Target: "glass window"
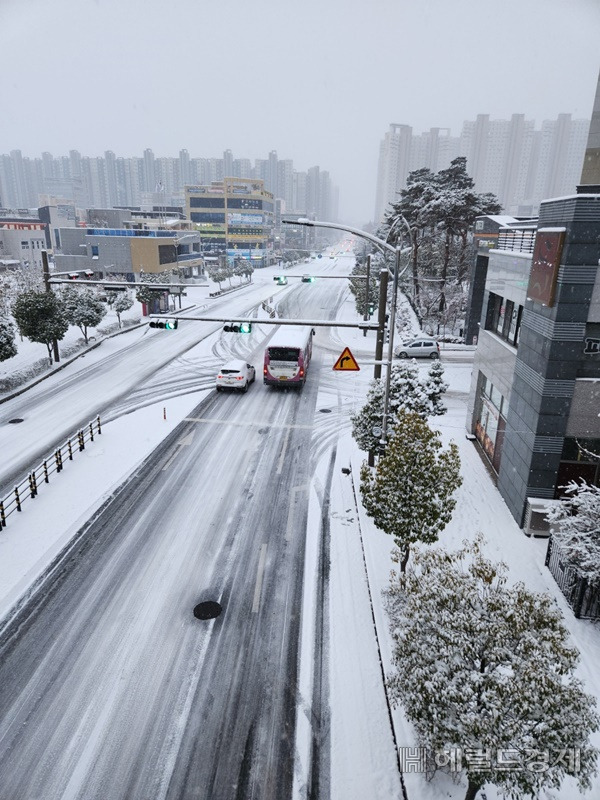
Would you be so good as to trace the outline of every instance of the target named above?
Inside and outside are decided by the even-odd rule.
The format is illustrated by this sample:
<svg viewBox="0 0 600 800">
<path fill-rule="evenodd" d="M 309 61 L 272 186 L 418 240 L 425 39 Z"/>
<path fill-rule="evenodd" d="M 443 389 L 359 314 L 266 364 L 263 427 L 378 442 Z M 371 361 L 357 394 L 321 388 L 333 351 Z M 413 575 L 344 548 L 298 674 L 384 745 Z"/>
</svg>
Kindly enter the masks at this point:
<svg viewBox="0 0 600 800">
<path fill-rule="evenodd" d="M 270 362 L 271 361 L 286 361 L 297 362 L 299 357 L 299 348 L 273 347 L 268 348 Z"/>
</svg>

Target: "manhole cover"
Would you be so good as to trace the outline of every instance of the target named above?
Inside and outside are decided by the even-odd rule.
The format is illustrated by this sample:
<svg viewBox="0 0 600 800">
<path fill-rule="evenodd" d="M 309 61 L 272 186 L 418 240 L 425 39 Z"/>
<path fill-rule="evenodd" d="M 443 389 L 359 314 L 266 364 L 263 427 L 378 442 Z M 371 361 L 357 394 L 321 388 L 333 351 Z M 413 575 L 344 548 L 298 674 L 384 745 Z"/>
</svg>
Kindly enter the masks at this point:
<svg viewBox="0 0 600 800">
<path fill-rule="evenodd" d="M 332 410 L 328 408 L 322 408 L 318 410 L 322 413 L 331 413 Z"/>
<path fill-rule="evenodd" d="M 196 605 L 193 611 L 193 613 L 196 618 L 204 620 L 213 619 L 217 617 L 221 614 L 222 608 L 218 602 L 214 601 L 205 601 Z"/>
<path fill-rule="evenodd" d="M 9 420 L 9 424 L 15 424 L 20 423 L 24 421 L 22 418 L 12 418 L 14 419 Z"/>
<path fill-rule="evenodd" d="M 268 432 L 268 428 L 261 428 L 257 430 L 259 434 L 264 434 Z"/>
</svg>

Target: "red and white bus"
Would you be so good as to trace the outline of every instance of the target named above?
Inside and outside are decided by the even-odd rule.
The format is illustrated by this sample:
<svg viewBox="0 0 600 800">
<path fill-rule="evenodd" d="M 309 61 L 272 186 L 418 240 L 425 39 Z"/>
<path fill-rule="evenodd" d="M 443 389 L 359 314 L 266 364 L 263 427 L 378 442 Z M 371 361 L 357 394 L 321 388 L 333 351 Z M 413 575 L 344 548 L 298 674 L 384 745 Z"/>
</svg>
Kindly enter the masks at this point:
<svg viewBox="0 0 600 800">
<path fill-rule="evenodd" d="M 304 384 L 312 353 L 312 338 L 314 334 L 314 329 L 310 327 L 281 326 L 276 332 L 265 349 L 263 374 L 265 384 L 273 386 L 301 388 Z"/>
</svg>

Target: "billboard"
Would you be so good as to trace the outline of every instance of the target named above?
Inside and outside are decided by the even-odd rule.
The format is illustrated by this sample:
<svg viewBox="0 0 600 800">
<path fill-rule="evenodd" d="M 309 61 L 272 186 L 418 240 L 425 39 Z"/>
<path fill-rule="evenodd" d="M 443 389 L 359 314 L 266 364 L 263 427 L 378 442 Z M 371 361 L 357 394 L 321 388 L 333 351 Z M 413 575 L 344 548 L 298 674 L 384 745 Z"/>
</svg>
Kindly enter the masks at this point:
<svg viewBox="0 0 600 800">
<path fill-rule="evenodd" d="M 263 226 L 264 217 L 263 214 L 255 214 L 235 212 L 231 212 L 227 211 L 227 217 L 228 225 L 233 226 Z"/>
<path fill-rule="evenodd" d="M 565 234 L 565 228 L 545 228 L 537 230 L 527 293 L 527 298 L 541 303 L 546 306 L 553 306 L 557 280 Z"/>
</svg>

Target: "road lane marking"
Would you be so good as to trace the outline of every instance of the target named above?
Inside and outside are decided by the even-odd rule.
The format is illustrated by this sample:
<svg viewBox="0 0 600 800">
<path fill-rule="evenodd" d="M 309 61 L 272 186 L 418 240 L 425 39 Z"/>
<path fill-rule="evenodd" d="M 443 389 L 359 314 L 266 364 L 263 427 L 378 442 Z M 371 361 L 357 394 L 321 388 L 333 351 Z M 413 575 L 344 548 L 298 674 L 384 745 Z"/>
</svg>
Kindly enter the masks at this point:
<svg viewBox="0 0 600 800">
<path fill-rule="evenodd" d="M 294 424 L 265 422 L 258 422 L 247 420 L 219 419 L 215 418 L 194 418 L 188 417 L 183 420 L 189 422 L 205 423 L 219 425 L 228 425 L 240 427 L 245 427 L 293 429 L 300 429 L 313 430 L 313 425 Z"/>
<path fill-rule="evenodd" d="M 252 613 L 257 613 L 259 608 L 265 562 L 266 558 L 267 544 L 263 543 L 260 551 L 254 595 L 252 610 Z"/>
<path fill-rule="evenodd" d="M 179 439 L 177 443 L 176 448 L 171 456 L 162 468 L 162 472 L 168 469 L 178 454 L 182 447 L 191 445 L 194 437 L 194 430 L 192 429 L 188 435 L 183 437 Z"/>
<path fill-rule="evenodd" d="M 289 427 L 286 431 L 280 457 L 276 471 L 277 474 L 280 475 L 282 471 L 285 456 L 287 449 L 289 439 L 290 431 Z"/>
<path fill-rule="evenodd" d="M 299 485 L 291 489 L 290 494 L 290 502 L 288 510 L 288 514 L 285 537 L 286 541 L 291 541 L 292 520 L 295 502 L 295 495 L 302 491 L 308 491 L 310 485 L 308 484 Z"/>
</svg>

